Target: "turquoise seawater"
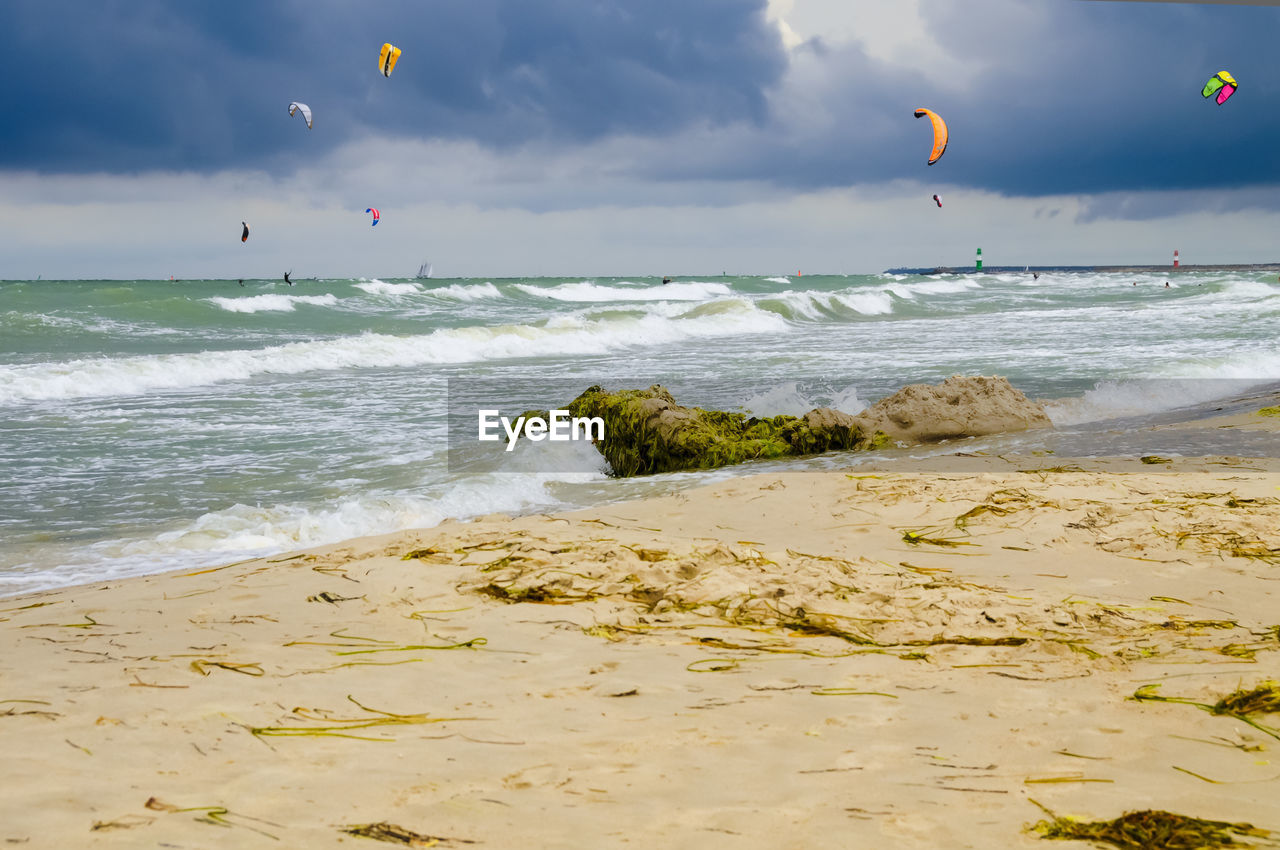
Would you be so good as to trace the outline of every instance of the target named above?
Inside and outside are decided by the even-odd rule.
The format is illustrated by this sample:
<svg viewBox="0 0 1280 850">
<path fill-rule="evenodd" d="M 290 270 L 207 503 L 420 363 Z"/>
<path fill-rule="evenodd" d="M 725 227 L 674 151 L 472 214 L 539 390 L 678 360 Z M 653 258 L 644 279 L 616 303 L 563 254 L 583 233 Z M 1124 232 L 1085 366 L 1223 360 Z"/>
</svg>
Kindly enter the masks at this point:
<svg viewBox="0 0 1280 850">
<path fill-rule="evenodd" d="M 590 504 L 737 472 L 674 476 L 647 482 L 609 480 L 594 457 L 579 457 L 581 472 L 451 472 L 446 461 L 445 413 L 449 385 L 510 386 L 518 397 L 547 380 L 576 391 L 599 382 L 664 383 L 682 402 L 776 414 L 825 404 L 852 412 L 908 383 L 938 381 L 954 374 L 1003 374 L 1031 397 L 1061 400 L 1051 408 L 1056 423 L 1067 427 L 1120 416 L 1143 417 L 1236 394 L 1242 385 L 1280 381 L 1280 285 L 1271 274 L 1180 273 L 1168 289 L 1156 275 L 1053 273 L 938 276 L 679 277 L 666 287 L 653 279 L 305 280 L 288 287 L 281 281 L 0 281 L 0 594 L 213 562 L 438 523 L 445 518 Z"/>
</svg>

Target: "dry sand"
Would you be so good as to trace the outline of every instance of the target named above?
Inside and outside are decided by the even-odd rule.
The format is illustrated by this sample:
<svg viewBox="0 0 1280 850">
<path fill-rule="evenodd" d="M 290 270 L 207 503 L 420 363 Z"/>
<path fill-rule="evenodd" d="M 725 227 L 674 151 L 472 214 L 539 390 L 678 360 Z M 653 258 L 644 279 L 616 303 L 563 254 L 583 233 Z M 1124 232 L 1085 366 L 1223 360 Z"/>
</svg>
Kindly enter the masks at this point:
<svg viewBox="0 0 1280 850">
<path fill-rule="evenodd" d="M 39 847 L 388 847 L 340 831 L 354 825 L 391 823 L 447 847 L 993 848 L 1042 845 L 1025 827 L 1044 816 L 1032 799 L 1058 813 L 1106 819 L 1147 807 L 1280 830 L 1280 714 L 1245 721 L 1180 704 L 1132 700 L 1139 687 L 1207 703 L 1280 675 L 1280 464 L 1224 458 L 1156 464 L 955 458 L 955 466 L 766 474 L 638 502 L 557 516 L 495 517 L 234 565 L 0 600 L 0 844 Z"/>
</svg>

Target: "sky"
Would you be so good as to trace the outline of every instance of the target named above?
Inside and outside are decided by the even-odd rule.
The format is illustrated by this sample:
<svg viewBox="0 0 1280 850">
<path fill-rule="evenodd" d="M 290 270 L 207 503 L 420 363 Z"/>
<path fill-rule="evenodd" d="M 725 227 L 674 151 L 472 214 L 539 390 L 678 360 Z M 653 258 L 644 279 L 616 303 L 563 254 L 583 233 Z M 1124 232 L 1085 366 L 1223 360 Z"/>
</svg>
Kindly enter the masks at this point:
<svg viewBox="0 0 1280 850">
<path fill-rule="evenodd" d="M 1177 248 L 1184 263 L 1280 261 L 1280 158 L 1273 153 L 1280 126 L 1280 9 L 1274 4 L 1067 0 L 389 0 L 355 4 L 342 0 L 5 0 L 0 12 L 0 208 L 0 278 L 181 278 L 409 276 L 428 260 L 440 277 L 875 273 L 891 266 L 967 265 L 981 246 L 988 265 L 1165 263 Z M 951 127 L 951 145 L 938 164 L 926 166 L 932 133 L 915 108 L 938 111 Z M 1208 77 L 1225 68 L 1241 82 L 1238 94 L 1221 108 L 1199 94 Z M 378 48 L 388 40 L 404 51 L 390 79 L 378 72 Z M 286 111 L 294 100 L 311 105 L 314 130 Z M 363 211 L 372 205 L 383 215 L 375 229 Z M 253 226 L 249 243 L 239 242 L 242 219 Z"/>
</svg>

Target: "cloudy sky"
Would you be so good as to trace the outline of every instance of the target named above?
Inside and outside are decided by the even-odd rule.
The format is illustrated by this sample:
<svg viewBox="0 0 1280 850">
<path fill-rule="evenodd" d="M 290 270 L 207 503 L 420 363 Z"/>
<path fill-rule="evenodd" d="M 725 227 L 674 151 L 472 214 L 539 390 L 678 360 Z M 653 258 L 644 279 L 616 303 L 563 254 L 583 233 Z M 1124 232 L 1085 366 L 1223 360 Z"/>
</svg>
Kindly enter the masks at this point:
<svg viewBox="0 0 1280 850">
<path fill-rule="evenodd" d="M 375 0 L 5 0 L 0 10 L 0 220 L 0 277 L 276 277 L 289 267 L 299 276 L 407 276 L 428 259 L 446 276 L 875 272 L 887 267 L 966 264 L 980 245 L 989 264 L 1162 263 L 1178 248 L 1185 262 L 1280 261 L 1280 107 L 1280 7 L 1265 5 L 1064 0 Z M 951 146 L 940 163 L 927 168 L 930 128 L 911 116 L 916 107 L 934 108 L 951 126 Z M 1240 80 L 1240 92 L 1223 108 L 1200 97 L 1201 85 L 1223 68 Z M 378 47 L 388 40 L 404 50 L 390 80 L 377 72 Z M 292 99 L 312 106 L 315 129 L 286 114 Z M 363 210 L 379 206 L 383 223 L 371 229 Z M 238 241 L 242 218 L 254 227 L 249 244 Z"/>
</svg>

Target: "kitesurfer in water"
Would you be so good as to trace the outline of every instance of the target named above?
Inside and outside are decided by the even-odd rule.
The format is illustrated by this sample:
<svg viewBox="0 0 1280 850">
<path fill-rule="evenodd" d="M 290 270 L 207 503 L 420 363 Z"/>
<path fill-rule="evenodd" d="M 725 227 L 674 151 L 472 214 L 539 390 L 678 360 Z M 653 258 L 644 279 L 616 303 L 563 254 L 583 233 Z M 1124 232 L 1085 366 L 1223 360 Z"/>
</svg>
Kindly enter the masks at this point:
<svg viewBox="0 0 1280 850">
<path fill-rule="evenodd" d="M 244 285 L 244 280 L 242 279 L 240 279 L 238 280 L 239 286 L 243 287 Z"/>
<path fill-rule="evenodd" d="M 1033 280 L 1038 280 L 1039 278 L 1039 273 L 1037 272 L 1038 273 L 1033 273 Z"/>
<path fill-rule="evenodd" d="M 288 285 L 292 286 L 293 282 L 291 281 L 289 276 L 291 272 L 286 272 L 284 275 L 284 280 Z"/>
<path fill-rule="evenodd" d="M 672 281 L 669 277 L 664 275 L 662 280 L 662 284 L 665 285 L 669 284 Z"/>
</svg>

